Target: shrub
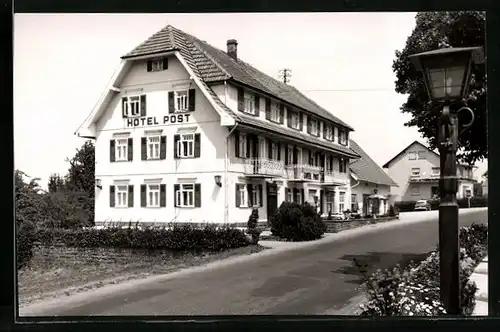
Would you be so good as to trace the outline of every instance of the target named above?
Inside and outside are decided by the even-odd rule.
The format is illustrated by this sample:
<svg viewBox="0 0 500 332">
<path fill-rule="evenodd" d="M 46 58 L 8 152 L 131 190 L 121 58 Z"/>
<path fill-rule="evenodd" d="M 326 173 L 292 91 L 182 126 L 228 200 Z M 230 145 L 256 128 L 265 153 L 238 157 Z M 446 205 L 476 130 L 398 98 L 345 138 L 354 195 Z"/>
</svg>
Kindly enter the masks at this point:
<svg viewBox="0 0 500 332">
<path fill-rule="evenodd" d="M 36 238 L 41 244 L 48 245 L 61 243 L 69 247 L 105 247 L 120 248 L 143 249 L 166 249 L 182 251 L 198 250 L 217 251 L 245 246 L 248 245 L 244 232 L 235 228 L 225 227 L 218 228 L 214 225 L 208 225 L 202 228 L 198 228 L 188 225 L 176 226 L 170 229 L 163 227 L 150 227 L 141 229 L 130 225 L 128 228 L 116 227 L 112 227 L 101 229 L 90 228 L 88 229 L 49 229 L 47 228 L 38 230 Z"/>
<path fill-rule="evenodd" d="M 252 212 L 247 223 L 247 232 L 251 237 L 251 244 L 257 244 L 260 236 L 261 231 L 262 230 L 257 227 L 258 223 L 259 215 L 258 210 L 259 209 L 256 208 L 252 209 Z"/>
<path fill-rule="evenodd" d="M 31 222 L 26 221 L 22 222 L 17 223 L 16 250 L 16 258 L 17 268 L 19 269 L 27 265 L 33 254 L 33 248 L 36 234 L 35 230 L 35 226 Z"/>
<path fill-rule="evenodd" d="M 318 239 L 326 232 L 326 225 L 314 207 L 307 202 L 301 205 L 289 202 L 283 202 L 277 212 L 271 223 L 271 232 L 275 235 L 291 241 L 306 241 Z"/>
<path fill-rule="evenodd" d="M 355 261 L 356 265 L 362 273 L 369 297 L 369 302 L 361 306 L 363 316 L 407 315 L 430 316 L 444 314 L 445 312 L 440 301 L 439 274 L 440 269 L 438 252 L 432 252 L 427 258 L 418 265 L 411 263 L 403 269 L 399 266 L 367 276 L 365 267 Z M 461 252 L 460 263 L 461 304 L 462 314 L 470 315 L 474 309 L 477 287 L 473 281 L 469 280 L 475 266 L 486 253 L 487 235 L 487 227 L 483 225 L 473 225 L 469 227 L 463 227 L 460 231 Z"/>
</svg>

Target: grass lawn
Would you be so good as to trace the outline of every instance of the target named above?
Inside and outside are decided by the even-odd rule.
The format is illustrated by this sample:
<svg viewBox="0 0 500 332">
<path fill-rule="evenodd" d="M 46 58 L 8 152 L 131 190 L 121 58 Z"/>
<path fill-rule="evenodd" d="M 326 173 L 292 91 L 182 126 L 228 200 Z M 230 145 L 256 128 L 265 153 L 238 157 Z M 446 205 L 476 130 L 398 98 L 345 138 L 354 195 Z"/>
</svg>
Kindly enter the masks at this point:
<svg viewBox="0 0 500 332">
<path fill-rule="evenodd" d="M 154 275 L 165 274 L 184 268 L 202 265 L 211 262 L 239 255 L 246 255 L 259 252 L 267 248 L 259 245 L 248 245 L 250 246 L 227 250 L 217 253 L 208 253 L 196 254 L 190 253 L 180 256 L 176 255 L 171 257 L 162 256 L 157 259 L 141 259 L 141 257 L 126 263 L 113 262 L 107 261 L 94 264 L 82 264 L 76 260 L 72 261 L 64 260 L 57 260 L 49 266 L 34 266 L 22 269 L 18 272 L 18 286 L 19 306 L 21 307 L 41 300 L 66 296 L 111 284 L 115 284 L 129 280 L 143 278 Z"/>
</svg>

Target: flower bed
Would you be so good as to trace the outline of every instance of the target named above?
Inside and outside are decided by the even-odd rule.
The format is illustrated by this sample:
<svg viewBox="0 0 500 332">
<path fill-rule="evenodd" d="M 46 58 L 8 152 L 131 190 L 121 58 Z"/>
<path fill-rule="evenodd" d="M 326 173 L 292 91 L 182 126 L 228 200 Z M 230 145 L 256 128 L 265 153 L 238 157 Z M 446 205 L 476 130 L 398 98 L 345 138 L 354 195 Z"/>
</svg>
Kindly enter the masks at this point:
<svg viewBox="0 0 500 332">
<path fill-rule="evenodd" d="M 378 271 L 370 276 L 365 276 L 365 284 L 368 295 L 368 302 L 360 306 L 362 316 L 433 316 L 446 314 L 440 299 L 439 276 L 439 253 L 435 250 L 423 261 L 419 265 L 411 264 L 404 268 L 399 266 L 383 271 Z M 487 225 L 477 224 L 468 227 L 461 227 L 460 232 L 460 267 L 461 301 L 462 315 L 471 315 L 475 305 L 475 294 L 477 290 L 476 284 L 469 279 L 474 269 L 486 255 L 487 241 Z M 363 267 L 354 262 L 362 272 Z"/>
</svg>

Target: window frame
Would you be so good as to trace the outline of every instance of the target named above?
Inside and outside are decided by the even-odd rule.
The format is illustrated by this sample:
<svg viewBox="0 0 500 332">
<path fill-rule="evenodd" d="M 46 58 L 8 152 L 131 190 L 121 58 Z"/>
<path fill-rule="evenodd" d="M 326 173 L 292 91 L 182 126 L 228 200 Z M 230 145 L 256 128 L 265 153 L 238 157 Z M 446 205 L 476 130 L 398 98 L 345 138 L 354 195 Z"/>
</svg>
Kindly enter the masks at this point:
<svg viewBox="0 0 500 332">
<path fill-rule="evenodd" d="M 253 203 L 252 207 L 258 207 L 260 206 L 260 202 L 259 189 L 258 185 L 254 185 L 256 184 L 252 185 L 252 203 Z"/>
<path fill-rule="evenodd" d="M 146 207 L 152 208 L 156 208 L 161 206 L 161 196 L 160 189 L 161 187 L 159 183 L 153 183 L 149 184 L 146 184 Z M 157 204 L 151 204 L 150 201 L 150 195 L 151 193 L 156 194 L 157 192 Z M 152 189 L 150 188 L 154 186 L 158 187 L 156 188 L 158 189 Z M 154 196 L 153 195 L 153 200 L 154 200 Z"/>
<path fill-rule="evenodd" d="M 185 208 L 194 208 L 195 206 L 195 183 L 179 183 L 179 188 L 175 193 L 176 207 Z M 184 198 L 184 193 L 186 193 L 186 197 L 189 202 L 189 196 L 190 192 L 192 194 L 191 198 L 192 202 L 192 204 L 183 204 L 185 203 Z M 187 186 L 192 186 L 191 190 L 190 188 L 186 189 L 185 187 Z"/>
<path fill-rule="evenodd" d="M 420 171 L 420 167 L 412 167 L 411 170 L 411 176 L 415 177 L 419 177 L 421 175 Z M 415 175 L 415 170 L 418 170 L 418 173 L 416 174 Z"/>
<path fill-rule="evenodd" d="M 271 104 L 270 116 L 270 120 L 273 122 L 277 123 L 281 123 L 281 113 L 280 106 L 278 103 L 275 103 Z"/>
<path fill-rule="evenodd" d="M 300 127 L 300 113 L 298 112 L 291 112 L 290 119 L 291 120 L 290 127 L 294 129 L 298 130 L 302 129 Z M 295 124 L 294 126 L 294 122 L 295 120 Z"/>
<path fill-rule="evenodd" d="M 410 189 L 410 192 L 412 196 L 416 196 L 420 195 L 420 186 L 416 185 L 412 185 Z"/>
<path fill-rule="evenodd" d="M 325 139 L 331 141 L 333 141 L 333 126 L 331 125 L 326 125 L 325 134 Z"/>
<path fill-rule="evenodd" d="M 151 62 L 151 70 L 152 72 L 163 71 L 163 59 L 152 59 Z"/>
<path fill-rule="evenodd" d="M 426 158 L 426 151 L 418 151 L 417 154 L 417 159 L 420 160 L 425 160 Z M 423 156 L 423 157 L 421 156 L 422 154 Z"/>
<path fill-rule="evenodd" d="M 319 131 L 319 121 L 316 119 L 311 118 L 310 120 L 309 118 L 310 128 L 310 134 L 316 136 L 318 135 Z M 313 125 L 314 123 L 314 127 Z"/>
<path fill-rule="evenodd" d="M 174 113 L 184 113 L 189 112 L 189 89 L 181 89 L 177 90 L 174 90 Z M 183 100 L 185 96 L 185 109 L 182 109 L 178 108 L 178 101 L 179 99 Z"/>
<path fill-rule="evenodd" d="M 161 151 L 161 135 L 150 135 L 146 136 L 146 146 L 147 160 L 158 160 L 160 159 Z M 157 146 L 157 156 L 152 156 L 150 153 L 150 146 L 152 146 L 152 151 L 155 151 L 155 146 Z M 157 142 L 152 142 L 153 139 L 157 139 Z"/>
<path fill-rule="evenodd" d="M 128 146 L 128 138 L 122 137 L 118 138 L 115 138 L 115 161 L 128 161 L 128 153 L 129 155 Z M 124 152 L 123 155 L 119 153 L 121 147 Z"/>
<path fill-rule="evenodd" d="M 195 146 L 195 133 L 181 133 L 177 142 L 177 157 L 181 159 L 194 158 L 195 152 L 194 154 Z M 186 144 L 187 148 L 187 152 L 189 152 L 190 146 L 191 148 L 191 153 L 187 153 L 186 154 L 183 145 L 184 142 L 188 142 Z M 192 139 L 186 139 L 187 136 L 192 136 Z"/>
<path fill-rule="evenodd" d="M 240 208 L 244 208 L 249 207 L 249 203 L 247 189 L 247 185 L 242 183 L 237 183 L 238 189 L 239 201 L 240 205 L 236 207 Z"/>
<path fill-rule="evenodd" d="M 345 209 L 345 192 L 341 191 L 339 191 L 339 212 L 342 213 Z"/>
<path fill-rule="evenodd" d="M 358 207 L 357 196 L 357 194 L 351 194 L 351 211 L 354 211 L 355 210 L 354 206 L 355 206 L 357 210 Z"/>
<path fill-rule="evenodd" d="M 345 130 L 340 130 L 339 135 L 339 143 L 342 145 L 347 145 L 347 131 Z"/>
<path fill-rule="evenodd" d="M 293 202 L 293 192 L 292 188 L 287 188 L 286 193 L 286 198 L 288 202 Z"/>
<path fill-rule="evenodd" d="M 287 158 L 288 156 L 287 163 L 288 165 L 292 165 L 294 164 L 293 161 L 293 155 L 294 147 L 289 145 L 287 147 L 288 154 Z"/>
<path fill-rule="evenodd" d="M 125 96 L 126 100 L 127 108 L 127 113 L 126 111 L 127 118 L 134 118 L 141 117 L 141 95 L 132 95 L 128 96 Z M 132 105 L 137 105 L 136 109 L 135 107 L 135 112 L 133 112 L 133 108 Z"/>
<path fill-rule="evenodd" d="M 245 113 L 253 115 L 256 115 L 255 98 L 256 97 L 246 94 L 245 94 L 243 100 L 244 98 L 244 107 L 243 109 Z"/>
<path fill-rule="evenodd" d="M 439 176 L 440 174 L 440 167 L 432 167 L 431 170 L 431 175 L 435 176 Z M 437 172 L 434 171 L 437 170 Z"/>
<path fill-rule="evenodd" d="M 247 134 L 245 133 L 241 133 L 240 131 L 239 136 L 239 155 L 236 157 L 242 158 L 246 158 L 247 147 L 248 143 L 247 138 Z"/>
<path fill-rule="evenodd" d="M 327 213 L 332 212 L 330 213 L 334 213 L 335 209 L 335 193 L 333 192 L 327 192 L 325 196 L 325 204 L 327 212 Z M 327 208 L 330 207 L 330 209 Z"/>
<path fill-rule="evenodd" d="M 274 142 L 271 142 L 271 155 L 269 159 L 274 160 L 278 160 L 279 150 L 279 148 L 278 143 Z"/>
<path fill-rule="evenodd" d="M 121 185 L 115 185 L 115 207 L 118 208 L 128 208 L 128 201 L 129 197 L 128 196 L 129 186 L 124 184 L 119 184 Z M 123 199 L 123 203 L 120 199 L 120 193 Z"/>
<path fill-rule="evenodd" d="M 417 153 L 415 151 L 411 151 L 409 152 L 408 153 L 408 159 L 411 160 L 417 160 Z"/>
</svg>

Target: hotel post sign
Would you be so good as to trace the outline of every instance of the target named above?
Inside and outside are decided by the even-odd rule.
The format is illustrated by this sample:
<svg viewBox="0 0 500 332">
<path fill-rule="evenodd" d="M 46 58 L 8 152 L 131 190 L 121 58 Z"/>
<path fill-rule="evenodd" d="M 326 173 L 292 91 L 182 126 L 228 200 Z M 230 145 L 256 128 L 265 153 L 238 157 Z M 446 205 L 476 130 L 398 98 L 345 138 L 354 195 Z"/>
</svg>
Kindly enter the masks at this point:
<svg viewBox="0 0 500 332">
<path fill-rule="evenodd" d="M 126 118 L 124 119 L 126 128 L 128 128 L 154 126 L 165 124 L 188 123 L 190 120 L 190 114 L 174 114 L 170 115 L 166 115 L 162 117 L 158 117 L 154 116 L 148 117 Z"/>
</svg>

